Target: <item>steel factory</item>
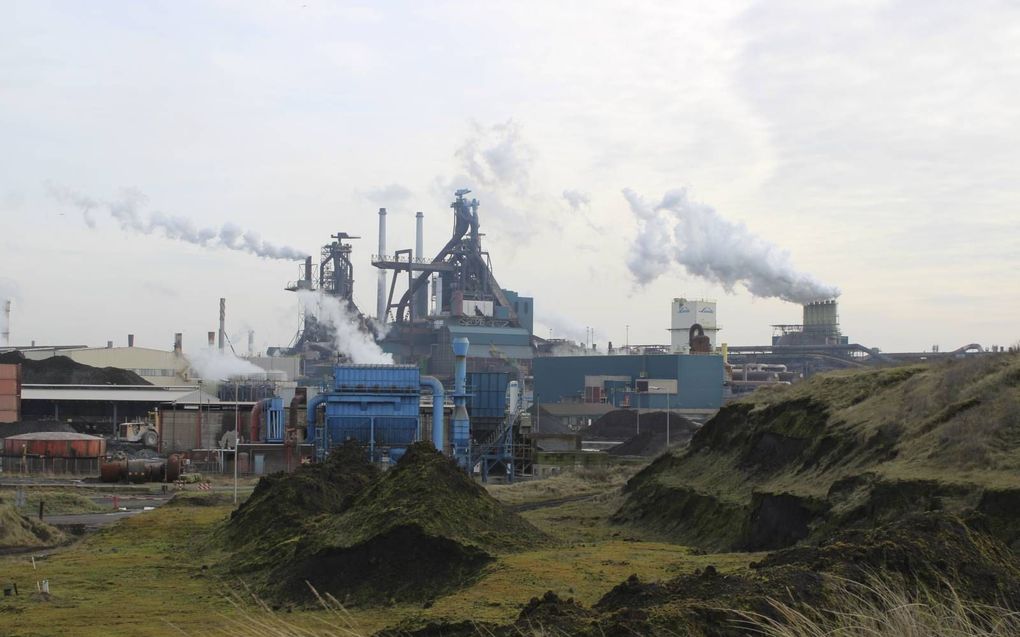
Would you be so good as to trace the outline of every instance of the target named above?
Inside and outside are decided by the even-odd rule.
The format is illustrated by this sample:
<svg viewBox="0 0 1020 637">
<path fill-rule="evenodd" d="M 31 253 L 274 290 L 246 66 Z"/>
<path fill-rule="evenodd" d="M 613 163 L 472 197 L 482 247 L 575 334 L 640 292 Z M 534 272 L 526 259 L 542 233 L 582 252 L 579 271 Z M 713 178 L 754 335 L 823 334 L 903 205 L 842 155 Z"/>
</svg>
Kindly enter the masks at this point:
<svg viewBox="0 0 1020 637">
<path fill-rule="evenodd" d="M 712 299 L 673 298 L 669 303 L 668 343 L 612 347 L 600 352 L 593 344 L 539 338 L 534 332 L 537 300 L 503 286 L 493 274 L 493 256 L 482 245 L 482 204 L 465 189 L 456 191 L 450 205 L 453 233 L 437 251 L 424 246 L 424 212 L 416 213 L 415 246 L 397 249 L 387 243 L 387 210 L 378 209 L 378 246 L 372 255 L 359 255 L 355 236 L 341 231 L 302 263 L 295 281 L 275 282 L 304 300 L 301 328 L 290 343 L 255 353 L 252 332 L 241 356 L 227 337 L 227 298 L 218 299 L 218 331 L 210 331 L 204 356 L 219 357 L 240 367 L 228 376 L 212 376 L 184 349 L 178 332 L 167 350 L 137 347 L 129 334 L 125 346 L 29 345 L 0 347 L 0 421 L 19 424 L 25 434 L 5 436 L 4 471 L 75 473 L 93 471 L 111 479 L 177 475 L 187 470 L 262 475 L 324 460 L 335 446 L 354 440 L 362 444 L 374 464 L 392 466 L 415 441 L 429 441 L 465 471 L 482 479 L 514 480 L 548 472 L 549 451 L 571 464 L 587 451 L 584 428 L 611 411 L 671 412 L 697 423 L 707 421 L 726 401 L 764 385 L 793 383 L 820 371 L 914 360 L 921 354 L 890 354 L 853 342 L 841 330 L 835 298 L 803 304 L 803 323 L 775 325 L 768 345 L 729 345 L 721 339 L 720 305 Z M 353 301 L 357 263 L 371 264 L 377 279 L 377 305 L 371 315 Z M 128 464 L 140 449 L 165 464 L 131 471 Z M 922 357 L 955 356 L 982 351 L 976 344 L 951 352 L 926 354 Z M 59 431 L 47 431 L 47 423 L 59 425 Z"/>
</svg>

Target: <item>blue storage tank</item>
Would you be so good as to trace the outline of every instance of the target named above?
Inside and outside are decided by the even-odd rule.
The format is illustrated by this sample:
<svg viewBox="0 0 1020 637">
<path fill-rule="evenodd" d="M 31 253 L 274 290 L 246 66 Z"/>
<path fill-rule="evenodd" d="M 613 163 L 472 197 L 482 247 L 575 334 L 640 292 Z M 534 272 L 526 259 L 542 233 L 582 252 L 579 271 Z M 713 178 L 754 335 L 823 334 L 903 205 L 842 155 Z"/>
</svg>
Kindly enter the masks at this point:
<svg viewBox="0 0 1020 637">
<path fill-rule="evenodd" d="M 316 434 L 315 442 L 323 458 L 332 447 L 351 439 L 356 440 L 368 448 L 374 460 L 379 461 L 386 453 L 392 461 L 402 456 L 406 447 L 420 438 L 419 404 L 420 400 L 420 371 L 414 365 L 343 365 L 334 368 L 334 389 L 324 395 L 325 407 L 325 424 Z"/>
</svg>

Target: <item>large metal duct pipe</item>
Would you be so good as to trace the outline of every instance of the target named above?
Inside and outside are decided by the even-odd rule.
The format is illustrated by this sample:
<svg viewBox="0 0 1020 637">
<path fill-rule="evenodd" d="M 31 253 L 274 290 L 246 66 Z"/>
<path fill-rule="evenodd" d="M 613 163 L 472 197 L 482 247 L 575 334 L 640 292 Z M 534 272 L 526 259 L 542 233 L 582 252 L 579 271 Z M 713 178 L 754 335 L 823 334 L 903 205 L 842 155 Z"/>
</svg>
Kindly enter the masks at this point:
<svg viewBox="0 0 1020 637">
<path fill-rule="evenodd" d="M 311 444 L 319 444 L 315 437 L 316 419 L 317 411 L 318 407 L 326 402 L 328 398 L 328 394 L 319 394 L 308 401 L 306 409 L 306 425 L 305 442 Z"/>
<path fill-rule="evenodd" d="M 219 325 L 218 348 L 223 351 L 224 348 L 225 324 L 225 298 L 219 298 Z"/>
<path fill-rule="evenodd" d="M 305 260 L 304 269 L 304 279 L 307 285 L 307 289 L 311 289 L 312 285 L 312 256 L 307 256 Z"/>
<path fill-rule="evenodd" d="M 470 470 L 470 423 L 468 413 L 466 409 L 466 371 L 469 342 L 467 338 L 459 337 L 453 340 L 452 346 L 455 357 L 455 367 L 454 372 L 455 380 L 454 403 L 455 403 L 452 421 L 452 432 L 453 454 L 458 463 L 466 470 Z"/>
<path fill-rule="evenodd" d="M 416 212 L 416 232 L 415 255 L 416 259 L 421 260 L 425 258 L 424 251 L 423 226 L 423 221 L 424 215 L 422 211 Z M 426 317 L 428 313 L 428 293 L 427 286 L 423 286 L 417 293 L 414 302 L 414 313 L 416 317 L 422 319 Z"/>
<path fill-rule="evenodd" d="M 428 387 L 432 389 L 432 398 L 433 402 L 432 417 L 432 442 L 436 449 L 441 453 L 445 453 L 445 436 L 444 409 L 443 405 L 445 394 L 444 389 L 440 381 L 434 377 L 430 376 L 420 376 L 420 382 L 422 387 Z"/>
<path fill-rule="evenodd" d="M 382 323 L 386 323 L 386 270 L 380 269 L 377 276 L 377 319 Z M 386 249 L 386 208 L 379 208 L 379 240 L 378 251 L 380 259 L 385 255 Z"/>
<path fill-rule="evenodd" d="M 174 333 L 174 346 L 173 350 L 175 355 L 179 356 L 182 355 L 182 333 Z"/>
<path fill-rule="evenodd" d="M 249 428 L 250 434 L 249 442 L 253 443 L 261 441 L 259 434 L 259 428 L 261 421 L 261 417 L 266 406 L 270 403 L 272 399 L 263 399 L 256 402 L 251 412 Z"/>
</svg>

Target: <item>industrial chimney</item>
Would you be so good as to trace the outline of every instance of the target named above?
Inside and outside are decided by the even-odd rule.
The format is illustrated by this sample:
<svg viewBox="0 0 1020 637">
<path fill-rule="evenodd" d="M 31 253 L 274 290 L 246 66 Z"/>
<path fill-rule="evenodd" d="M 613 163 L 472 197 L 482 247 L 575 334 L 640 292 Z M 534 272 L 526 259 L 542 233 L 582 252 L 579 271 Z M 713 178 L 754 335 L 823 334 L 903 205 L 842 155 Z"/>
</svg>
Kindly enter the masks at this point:
<svg viewBox="0 0 1020 637">
<path fill-rule="evenodd" d="M 218 347 L 221 352 L 224 348 L 225 328 L 225 298 L 220 298 L 219 303 L 219 326 Z"/>
<path fill-rule="evenodd" d="M 378 273 L 377 294 L 377 319 L 382 323 L 386 323 L 386 275 L 385 270 L 380 269 Z M 380 260 L 384 257 L 386 250 L 386 208 L 379 208 L 379 242 L 378 251 Z"/>
<path fill-rule="evenodd" d="M 253 358 L 254 354 L 254 330 L 248 330 L 248 356 Z"/>
<path fill-rule="evenodd" d="M 4 315 L 3 326 L 3 331 L 0 335 L 0 345 L 11 346 L 10 327 L 11 308 L 12 304 L 11 300 L 6 300 L 4 303 L 4 307 L 3 311 Z"/>
<path fill-rule="evenodd" d="M 180 356 L 182 355 L 182 333 L 174 333 L 174 346 L 173 350 L 175 355 Z"/>
<path fill-rule="evenodd" d="M 207 332 L 208 342 L 208 346 L 211 350 L 215 346 L 216 342 L 216 332 L 212 331 Z"/>
<path fill-rule="evenodd" d="M 128 334 L 127 339 L 127 344 L 129 348 L 134 347 L 134 334 Z"/>
<path fill-rule="evenodd" d="M 414 313 L 417 318 L 424 319 L 428 313 L 428 287 L 426 284 L 418 291 L 414 300 Z M 415 255 L 416 259 L 420 260 L 424 259 L 423 226 L 423 219 L 424 215 L 422 211 L 416 212 L 416 234 Z"/>
</svg>

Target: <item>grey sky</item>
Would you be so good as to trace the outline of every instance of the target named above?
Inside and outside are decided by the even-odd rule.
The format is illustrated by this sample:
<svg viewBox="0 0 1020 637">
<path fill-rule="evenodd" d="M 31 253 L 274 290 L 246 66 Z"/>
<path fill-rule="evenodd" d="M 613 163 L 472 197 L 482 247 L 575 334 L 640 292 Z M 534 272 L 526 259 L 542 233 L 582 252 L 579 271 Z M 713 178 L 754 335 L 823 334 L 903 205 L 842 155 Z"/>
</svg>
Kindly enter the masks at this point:
<svg viewBox="0 0 1020 637">
<path fill-rule="evenodd" d="M 388 207 L 390 247 L 412 246 L 415 210 L 425 211 L 427 252 L 438 250 L 450 230 L 449 199 L 457 186 L 474 189 L 497 278 L 508 288 L 535 295 L 542 335 L 594 327 L 597 340 L 621 343 L 629 323 L 631 342 L 667 342 L 669 300 L 679 295 L 717 297 L 723 340 L 735 344 L 767 343 L 770 323 L 799 322 L 799 306 L 753 298 L 741 287 L 732 295 L 675 267 L 645 287 L 637 286 L 625 264 L 639 225 L 621 191 L 626 188 L 653 201 L 676 187 L 789 254 L 797 268 L 841 289 L 840 316 L 850 340 L 892 350 L 1014 343 L 1020 334 L 1020 6 L 1012 2 L 610 3 L 337 3 L 279 2 L 6 2 L 0 10 L 0 291 L 15 296 L 14 340 L 99 344 L 133 333 L 140 345 L 170 347 L 173 331 L 185 331 L 185 347 L 198 348 L 217 321 L 217 298 L 228 297 L 228 324 L 238 338 L 250 326 L 260 346 L 286 343 L 297 328 L 298 300 L 281 288 L 298 275 L 297 263 L 127 232 L 101 205 L 91 209 L 92 229 L 78 206 L 52 194 L 54 186 L 97 202 L 116 201 L 129 188 L 145 195 L 146 211 L 219 231 L 227 224 L 258 233 L 261 241 L 313 253 L 338 230 L 362 236 L 355 253 L 357 301 L 366 312 L 374 307 L 376 208 Z M 587 199 L 573 206 L 567 192 Z"/>
</svg>

